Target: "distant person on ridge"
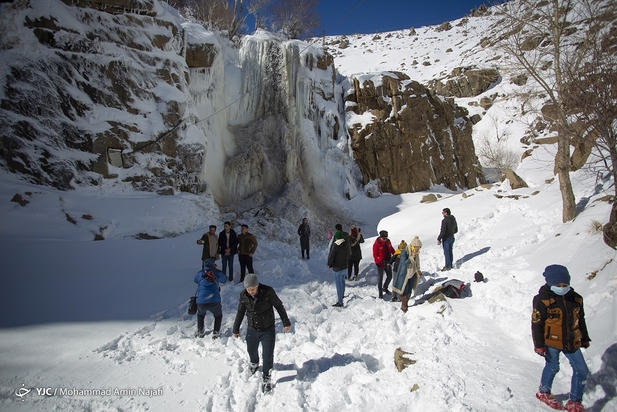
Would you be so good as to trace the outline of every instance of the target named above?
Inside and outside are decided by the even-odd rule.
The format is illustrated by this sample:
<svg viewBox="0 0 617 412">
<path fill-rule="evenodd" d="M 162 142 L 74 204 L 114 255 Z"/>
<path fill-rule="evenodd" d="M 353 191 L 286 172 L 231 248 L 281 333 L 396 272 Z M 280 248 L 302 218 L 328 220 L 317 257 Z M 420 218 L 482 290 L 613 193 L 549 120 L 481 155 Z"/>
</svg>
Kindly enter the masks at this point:
<svg viewBox="0 0 617 412">
<path fill-rule="evenodd" d="M 238 255 L 241 271 L 240 282 L 244 282 L 246 272 L 247 268 L 249 273 L 254 273 L 253 264 L 253 255 L 258 245 L 256 238 L 254 235 L 248 232 L 248 225 L 242 223 L 241 228 L 241 233 L 238 237 Z"/>
<path fill-rule="evenodd" d="M 218 243 L 219 245 L 219 251 L 222 261 L 222 269 L 223 273 L 227 273 L 227 267 L 229 267 L 228 281 L 233 281 L 233 267 L 234 257 L 237 253 L 238 249 L 238 241 L 236 232 L 231 227 L 231 223 L 228 221 L 224 223 L 224 230 L 219 233 Z"/>
<path fill-rule="evenodd" d="M 362 258 L 362 253 L 360 244 L 364 243 L 364 239 L 360 229 L 358 229 L 353 225 L 351 225 L 350 236 L 351 244 L 350 242 L 351 252 L 348 267 L 347 279 L 357 281 L 359 272 L 359 263 Z M 353 271 L 353 278 L 352 275 L 352 269 Z"/>
<path fill-rule="evenodd" d="M 441 271 L 447 271 L 453 269 L 453 245 L 455 240 L 454 236 L 458 231 L 457 223 L 449 208 L 444 208 L 442 212 L 443 220 L 442 218 L 440 234 L 437 239 L 437 244 L 439 245 L 443 244 L 443 248 L 445 257 L 445 265 Z"/>
<path fill-rule="evenodd" d="M 543 275 L 547 283 L 541 287 L 537 295 L 533 298 L 532 329 L 532 335 L 535 351 L 539 355 L 545 357 L 545 364 L 541 377 L 539 390 L 536 396 L 540 401 L 555 409 L 560 410 L 564 409 L 562 403 L 551 394 L 553 381 L 559 370 L 559 354 L 562 353 L 568 359 L 573 370 L 569 399 L 565 406 L 565 410 L 572 412 L 584 412 L 585 409 L 581 403 L 586 381 L 589 371 L 580 348 L 588 348 L 590 344 L 590 338 L 587 330 L 583 305 L 583 298 L 570 287 L 570 276 L 567 268 L 561 265 L 550 265 L 545 268 Z"/>
<path fill-rule="evenodd" d="M 395 251 L 388 237 L 388 232 L 384 230 L 379 232 L 379 236 L 375 241 L 373 245 L 373 253 L 374 261 L 377 267 L 378 273 L 378 286 L 379 298 L 383 298 L 383 293 L 390 295 L 391 293 L 387 288 L 392 278 L 391 267 L 387 264 Z M 386 273 L 386 279 L 384 284 L 383 278 L 384 270 Z"/>
<path fill-rule="evenodd" d="M 219 270 L 210 267 L 206 267 L 195 275 L 194 282 L 198 284 L 196 301 L 198 310 L 197 315 L 197 331 L 195 336 L 201 338 L 205 336 L 204 326 L 205 320 L 205 316 L 209 310 L 214 315 L 214 324 L 213 328 L 212 339 L 217 339 L 219 336 L 223 316 L 222 311 L 220 289 L 219 284 L 227 281 L 225 274 Z"/>
<path fill-rule="evenodd" d="M 311 233 L 307 218 L 303 218 L 301 225 L 299 227 L 297 232 L 300 238 L 300 241 L 302 258 L 303 260 L 305 256 L 305 249 L 306 251 L 306 258 L 310 260 L 310 237 Z"/>
<path fill-rule="evenodd" d="M 233 337 L 238 338 L 243 320 L 246 314 L 248 325 L 246 336 L 247 351 L 251 362 L 249 366 L 251 374 L 256 373 L 259 367 L 259 346 L 261 342 L 263 362 L 263 375 L 262 392 L 270 392 L 272 388 L 271 377 L 270 373 L 274 363 L 275 331 L 275 320 L 273 308 L 277 310 L 283 324 L 284 333 L 291 331 L 291 324 L 283 304 L 272 287 L 259 283 L 256 274 L 248 273 L 245 278 L 244 283 L 245 288 L 240 294 L 238 309 L 233 327 Z"/>
<path fill-rule="evenodd" d="M 348 240 L 345 239 L 342 230 L 337 230 L 334 235 L 334 239 L 328 258 L 327 266 L 334 271 L 333 275 L 337 293 L 337 301 L 332 307 L 343 307 L 343 300 L 345 289 L 345 279 L 351 250 L 349 244 Z"/>
<path fill-rule="evenodd" d="M 206 267 L 213 268 L 215 267 L 215 261 L 219 258 L 218 249 L 218 238 L 216 234 L 216 225 L 209 225 L 209 231 L 202 236 L 198 241 L 197 239 L 197 244 L 203 245 L 202 258 L 202 270 Z"/>
</svg>

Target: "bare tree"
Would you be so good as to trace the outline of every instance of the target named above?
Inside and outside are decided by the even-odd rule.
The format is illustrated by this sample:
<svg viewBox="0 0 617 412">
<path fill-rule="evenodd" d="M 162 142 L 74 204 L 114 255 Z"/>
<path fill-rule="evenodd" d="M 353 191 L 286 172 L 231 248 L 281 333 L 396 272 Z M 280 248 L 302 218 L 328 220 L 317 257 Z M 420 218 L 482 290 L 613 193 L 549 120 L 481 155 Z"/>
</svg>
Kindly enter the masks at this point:
<svg viewBox="0 0 617 412">
<path fill-rule="evenodd" d="M 285 34 L 290 38 L 298 38 L 303 35 L 308 33 L 313 29 L 320 26 L 320 20 L 317 8 L 319 0 L 275 0 L 270 10 L 273 21 L 272 28 L 280 31 Z"/>
<path fill-rule="evenodd" d="M 617 247 L 617 176 L 617 25 L 613 22 L 617 21 L 617 3 L 611 2 L 583 1 L 582 6 L 589 17 L 588 24 L 589 32 L 578 47 L 589 51 L 584 62 L 576 72 L 567 66 L 566 73 L 568 80 L 568 92 L 564 102 L 566 109 L 576 121 L 577 138 L 587 146 L 595 146 L 596 152 L 600 159 L 599 168 L 605 176 L 612 178 L 614 193 L 609 221 L 603 228 L 605 243 L 613 248 Z"/>
<path fill-rule="evenodd" d="M 562 101 L 566 92 L 566 80 L 563 73 L 564 65 L 572 67 L 575 63 L 566 60 L 579 58 L 576 54 L 571 52 L 569 33 L 570 28 L 581 22 L 573 21 L 576 17 L 572 5 L 572 0 L 547 0 L 540 3 L 530 0 L 504 3 L 500 8 L 505 17 L 502 23 L 501 46 L 506 53 L 513 57 L 523 71 L 533 78 L 547 96 L 554 115 L 551 119 L 557 132 L 558 141 L 555 162 L 555 171 L 559 178 L 562 201 L 562 220 L 566 222 L 575 218 L 576 206 L 570 178 L 570 149 L 571 131 L 569 118 Z"/>
<path fill-rule="evenodd" d="M 248 14 L 252 14 L 255 19 L 255 29 L 261 28 L 262 29 L 267 29 L 269 26 L 269 22 L 270 18 L 268 14 L 268 10 L 274 0 L 251 0 L 248 6 Z"/>
<path fill-rule="evenodd" d="M 182 7 L 187 17 L 201 24 L 207 29 L 227 32 L 228 37 L 232 38 L 237 35 L 244 24 L 246 19 L 244 12 L 244 4 L 245 0 L 185 0 Z"/>
</svg>

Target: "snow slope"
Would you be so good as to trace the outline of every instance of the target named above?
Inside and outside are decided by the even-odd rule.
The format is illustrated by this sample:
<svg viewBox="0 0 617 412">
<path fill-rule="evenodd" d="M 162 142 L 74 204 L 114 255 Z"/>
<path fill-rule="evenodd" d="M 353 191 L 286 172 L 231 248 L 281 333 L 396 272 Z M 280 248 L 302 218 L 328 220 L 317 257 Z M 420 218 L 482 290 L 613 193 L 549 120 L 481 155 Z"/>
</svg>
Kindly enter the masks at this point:
<svg viewBox="0 0 617 412">
<path fill-rule="evenodd" d="M 598 199 L 611 192 L 614 182 L 598 180 L 590 170 L 577 171 L 571 176 L 581 211 L 575 220 L 562 225 L 558 181 L 553 179 L 550 147 L 535 151 L 517 170 L 530 187 L 513 191 L 507 182 L 457 193 L 438 187 L 426 192 L 376 198 L 358 196 L 343 204 L 335 193 L 331 202 L 356 221 L 366 238 L 359 282 L 347 282 L 345 309 L 332 308 L 336 295 L 331 273 L 326 266 L 326 245 L 314 241 L 310 260 L 301 260 L 299 246 L 263 236 L 273 230 L 262 226 L 258 217 L 248 222 L 259 243 L 254 266 L 261 281 L 275 288 L 286 307 L 294 328 L 285 334 L 278 320 L 272 395 L 260 393 L 260 372 L 250 377 L 244 339 L 230 336 L 242 284 L 223 284 L 223 337 L 217 341 L 194 338 L 196 318 L 186 314 L 188 298 L 196 291 L 192 278 L 200 266 L 201 247 L 194 243 L 211 223 L 222 229 L 223 218 L 213 203 L 195 195 L 156 196 L 119 185 L 65 193 L 27 184 L 5 173 L 0 174 L 0 248 L 2 287 L 0 291 L 0 411 L 198 411 L 360 411 L 546 411 L 534 397 L 544 360 L 534 354 L 530 333 L 531 299 L 544 282 L 541 274 L 546 264 L 559 263 L 569 267 L 574 289 L 583 295 L 592 346 L 584 351 L 591 373 L 583 402 L 591 411 L 617 411 L 614 388 L 617 384 L 617 272 L 616 253 L 602 242 L 601 234 L 592 230 L 595 221 L 605 223 L 611 206 Z M 377 276 L 370 249 L 379 229 L 388 230 L 393 244 L 419 236 L 422 241 L 422 277 L 415 299 L 450 277 L 470 282 L 471 298 L 415 306 L 405 315 L 396 303 L 377 299 Z M 476 47 L 487 22 L 474 18 L 468 24 L 477 36 L 423 29 L 412 55 L 430 58 L 431 66 L 418 65 L 414 79 L 428 80 L 458 65 L 460 59 L 485 59 Z M 397 69 L 403 52 L 410 54 L 409 35 L 397 39 L 396 32 L 387 48 L 335 58 L 342 74 Z M 443 207 L 449 207 L 458 220 L 459 231 L 454 247 L 456 269 L 442 273 L 443 252 L 436 242 Z M 519 151 L 523 125 L 507 116 L 514 103 L 503 98 L 474 128 L 474 138 L 491 118 L 508 131 L 510 146 Z M 561 400 L 567 397 L 571 369 L 564 360 L 552 390 Z M 394 366 L 393 352 L 399 346 L 418 362 L 399 373 Z M 479 270 L 487 277 L 485 283 L 473 283 L 473 274 Z M 419 202 L 429 192 L 439 197 L 436 203 Z M 144 232 L 162 239 L 139 240 L 133 235 Z M 17 193 L 30 203 L 22 206 L 12 200 Z M 447 53 L 437 40 L 457 50 Z M 505 81 L 492 92 L 505 92 Z M 97 234 L 104 235 L 105 241 L 92 241 Z M 212 326 L 212 316 L 206 317 L 206 329 Z M 236 283 L 240 269 L 236 260 Z"/>
</svg>

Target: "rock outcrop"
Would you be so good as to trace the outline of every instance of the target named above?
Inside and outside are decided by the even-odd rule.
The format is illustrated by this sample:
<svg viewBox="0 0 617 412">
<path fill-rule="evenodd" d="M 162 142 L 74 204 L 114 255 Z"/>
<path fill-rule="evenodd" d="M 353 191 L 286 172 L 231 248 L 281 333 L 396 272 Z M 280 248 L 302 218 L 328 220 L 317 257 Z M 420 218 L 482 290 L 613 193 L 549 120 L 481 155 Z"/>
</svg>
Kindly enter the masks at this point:
<svg viewBox="0 0 617 412">
<path fill-rule="evenodd" d="M 394 72 L 353 77 L 351 87 L 346 96 L 347 124 L 355 159 L 361 170 L 364 183 L 378 179 L 382 192 L 401 193 L 427 190 L 433 185 L 441 184 L 450 189 L 475 187 L 485 182 L 480 164 L 476 156 L 471 134 L 473 124 L 467 117 L 468 112 L 442 97 L 438 96 L 419 83 L 411 80 L 403 73 Z"/>
<path fill-rule="evenodd" d="M 456 97 L 460 98 L 471 97 L 475 97 L 489 89 L 492 85 L 500 80 L 500 74 L 496 69 L 490 68 L 481 69 L 472 67 L 460 67 L 453 70 L 451 74 L 445 78 L 429 82 L 429 87 L 435 90 L 435 92 L 447 97 Z"/>
<path fill-rule="evenodd" d="M 184 56 L 184 43 L 182 30 L 175 17 L 150 0 L 91 0 L 75 8 L 54 0 L 47 10 L 48 15 L 38 15 L 39 9 L 21 8 L 16 1 L 2 19 L 15 24 L 15 30 L 1 40 L 4 55 L 10 62 L 0 106 L 0 119 L 3 125 L 0 138 L 0 162 L 9 171 L 20 174 L 35 183 L 49 185 L 65 190 L 81 185 L 96 185 L 106 178 L 116 178 L 131 183 L 138 189 L 168 193 L 176 190 L 198 192 L 201 184 L 199 177 L 205 147 L 203 133 L 186 134 L 185 123 L 191 116 L 186 96 L 188 92 L 188 71 Z"/>
</svg>

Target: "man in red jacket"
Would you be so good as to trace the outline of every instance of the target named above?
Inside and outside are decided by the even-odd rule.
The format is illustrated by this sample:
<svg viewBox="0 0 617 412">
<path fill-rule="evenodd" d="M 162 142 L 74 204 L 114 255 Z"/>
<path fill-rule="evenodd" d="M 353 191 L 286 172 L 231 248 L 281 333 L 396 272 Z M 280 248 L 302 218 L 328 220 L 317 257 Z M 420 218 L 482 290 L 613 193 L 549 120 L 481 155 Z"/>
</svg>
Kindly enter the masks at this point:
<svg viewBox="0 0 617 412">
<path fill-rule="evenodd" d="M 388 237 L 388 232 L 384 230 L 379 232 L 379 236 L 373 244 L 373 255 L 376 266 L 377 264 L 378 276 L 378 284 L 379 298 L 383 298 L 383 293 L 390 295 L 392 293 L 388 290 L 388 286 L 392 278 L 392 273 L 390 265 L 388 263 L 395 251 Z M 384 284 L 383 281 L 384 269 L 386 274 L 386 279 Z"/>
</svg>

